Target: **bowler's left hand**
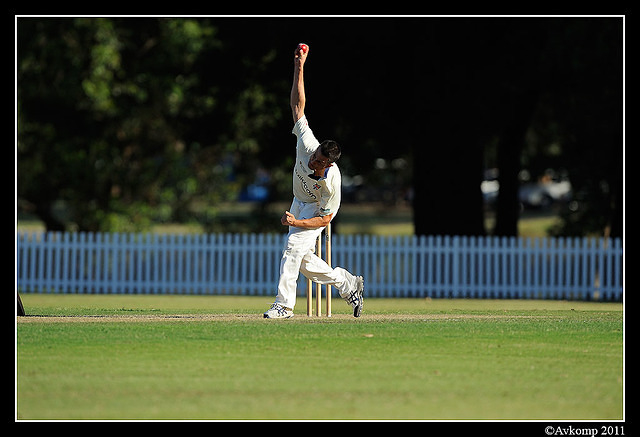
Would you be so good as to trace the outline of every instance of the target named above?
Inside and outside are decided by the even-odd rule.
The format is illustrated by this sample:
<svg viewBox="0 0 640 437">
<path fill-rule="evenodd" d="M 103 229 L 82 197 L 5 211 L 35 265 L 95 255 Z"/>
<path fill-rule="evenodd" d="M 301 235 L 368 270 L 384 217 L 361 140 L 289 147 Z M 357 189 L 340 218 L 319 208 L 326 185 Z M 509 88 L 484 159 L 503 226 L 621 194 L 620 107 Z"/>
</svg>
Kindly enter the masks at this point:
<svg viewBox="0 0 640 437">
<path fill-rule="evenodd" d="M 294 223 L 296 219 L 294 215 L 288 211 L 285 211 L 285 212 L 281 218 L 281 224 L 287 226 L 294 226 Z"/>
</svg>

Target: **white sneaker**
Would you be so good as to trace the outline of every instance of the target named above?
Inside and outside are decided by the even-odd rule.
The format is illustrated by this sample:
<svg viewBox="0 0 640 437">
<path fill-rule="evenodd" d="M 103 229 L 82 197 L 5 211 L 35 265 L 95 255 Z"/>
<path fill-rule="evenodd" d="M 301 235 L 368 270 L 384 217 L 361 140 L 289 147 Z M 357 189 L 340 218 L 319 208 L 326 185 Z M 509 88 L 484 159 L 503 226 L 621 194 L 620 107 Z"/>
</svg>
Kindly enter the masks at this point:
<svg viewBox="0 0 640 437">
<path fill-rule="evenodd" d="M 353 309 L 353 317 L 360 317 L 363 308 L 364 298 L 363 300 L 364 286 L 364 280 L 362 276 L 357 276 L 356 281 L 356 289 L 352 292 L 345 299 L 347 303 L 351 305 Z"/>
<path fill-rule="evenodd" d="M 292 310 L 283 306 L 283 305 L 277 303 L 273 303 L 270 309 L 263 313 L 263 318 L 282 319 L 290 318 L 294 316 L 294 314 Z"/>
</svg>

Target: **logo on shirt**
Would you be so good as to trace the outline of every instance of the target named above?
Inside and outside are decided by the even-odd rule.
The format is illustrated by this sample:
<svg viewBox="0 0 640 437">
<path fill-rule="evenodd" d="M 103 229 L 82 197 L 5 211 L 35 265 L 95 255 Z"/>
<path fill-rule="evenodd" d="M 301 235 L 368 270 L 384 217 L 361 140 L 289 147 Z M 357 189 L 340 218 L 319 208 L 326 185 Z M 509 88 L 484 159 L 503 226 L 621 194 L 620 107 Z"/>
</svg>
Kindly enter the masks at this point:
<svg viewBox="0 0 640 437">
<path fill-rule="evenodd" d="M 313 186 L 313 189 L 316 190 L 320 189 L 322 187 L 318 184 L 316 182 Z"/>
<path fill-rule="evenodd" d="M 299 180 L 303 189 L 308 195 L 314 199 L 317 199 L 317 196 L 310 190 L 309 189 L 306 182 L 302 176 L 298 172 L 297 168 L 295 166 L 294 168 L 294 172 L 296 176 Z"/>
</svg>

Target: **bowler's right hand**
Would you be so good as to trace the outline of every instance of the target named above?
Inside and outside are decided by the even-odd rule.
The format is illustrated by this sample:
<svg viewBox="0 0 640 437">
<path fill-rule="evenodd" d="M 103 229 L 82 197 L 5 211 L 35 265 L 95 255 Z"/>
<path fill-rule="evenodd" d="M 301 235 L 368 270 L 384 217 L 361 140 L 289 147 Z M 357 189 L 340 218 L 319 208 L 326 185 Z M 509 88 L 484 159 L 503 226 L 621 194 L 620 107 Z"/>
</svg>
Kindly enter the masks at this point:
<svg viewBox="0 0 640 437">
<path fill-rule="evenodd" d="M 310 46 L 306 45 L 307 49 L 305 52 L 301 47 L 301 44 L 299 44 L 294 51 L 294 59 L 296 63 L 304 64 L 308 55 L 309 51 L 309 47 Z"/>
</svg>

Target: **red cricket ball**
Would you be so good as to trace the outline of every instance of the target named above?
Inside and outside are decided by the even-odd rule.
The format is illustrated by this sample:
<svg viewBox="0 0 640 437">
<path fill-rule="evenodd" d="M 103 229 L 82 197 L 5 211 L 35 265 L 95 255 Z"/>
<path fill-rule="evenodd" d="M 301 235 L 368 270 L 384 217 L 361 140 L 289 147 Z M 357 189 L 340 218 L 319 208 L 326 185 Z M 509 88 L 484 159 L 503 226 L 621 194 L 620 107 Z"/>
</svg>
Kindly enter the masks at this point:
<svg viewBox="0 0 640 437">
<path fill-rule="evenodd" d="M 308 50 L 308 45 L 301 43 L 298 46 L 298 47 L 302 52 L 306 53 Z"/>
</svg>

